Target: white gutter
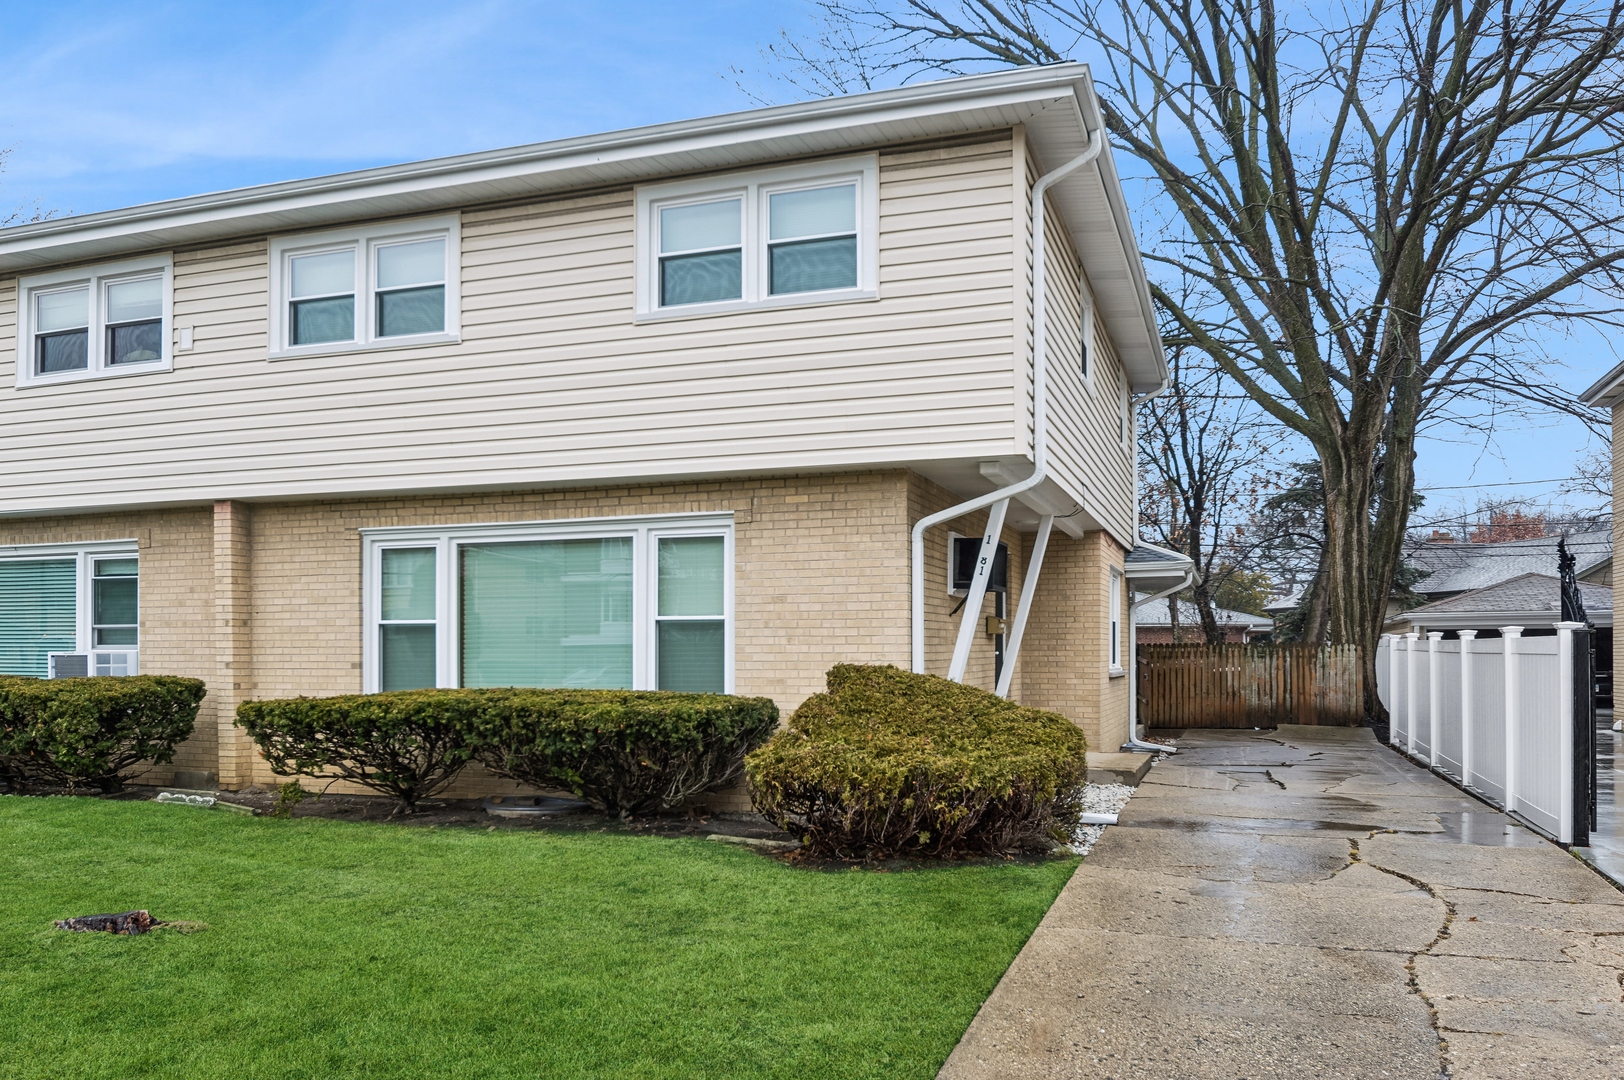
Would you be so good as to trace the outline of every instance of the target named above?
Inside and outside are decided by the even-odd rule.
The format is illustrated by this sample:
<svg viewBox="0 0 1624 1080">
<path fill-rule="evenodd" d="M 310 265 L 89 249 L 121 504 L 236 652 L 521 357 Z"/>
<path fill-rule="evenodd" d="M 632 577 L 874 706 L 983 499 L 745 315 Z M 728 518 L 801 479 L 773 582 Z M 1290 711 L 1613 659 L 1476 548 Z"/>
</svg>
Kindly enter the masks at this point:
<svg viewBox="0 0 1624 1080">
<path fill-rule="evenodd" d="M 1046 306 L 1045 193 L 1054 183 L 1098 157 L 1104 144 L 1103 129 L 1088 130 L 1088 146 L 1082 153 L 1039 178 L 1032 190 L 1033 237 L 1034 337 L 1033 374 L 1033 473 L 1023 480 L 919 519 L 912 530 L 911 635 L 913 672 L 925 673 L 925 638 L 924 533 L 928 528 L 1007 500 L 1041 485 L 1047 477 L 1047 389 Z M 980 608 L 998 540 L 990 531 L 984 537 L 977 570 L 966 601 L 964 619 L 969 622 L 980 618 Z M 1006 659 L 1006 668 L 1013 669 L 1013 656 Z"/>
<path fill-rule="evenodd" d="M 1137 689 L 1137 627 L 1135 613 L 1140 606 L 1165 597 L 1171 597 L 1187 588 L 1194 581 L 1194 568 L 1186 571 L 1182 581 L 1173 587 L 1130 603 L 1128 618 L 1129 652 L 1128 676 L 1129 680 L 1129 715 L 1130 723 L 1128 740 L 1121 747 L 1129 751 L 1138 750 L 1168 753 L 1177 753 L 1176 748 L 1167 745 L 1147 742 L 1139 739 L 1137 735 L 1139 724 Z M 1170 599 L 1170 604 L 1177 603 L 1176 599 Z"/>
</svg>

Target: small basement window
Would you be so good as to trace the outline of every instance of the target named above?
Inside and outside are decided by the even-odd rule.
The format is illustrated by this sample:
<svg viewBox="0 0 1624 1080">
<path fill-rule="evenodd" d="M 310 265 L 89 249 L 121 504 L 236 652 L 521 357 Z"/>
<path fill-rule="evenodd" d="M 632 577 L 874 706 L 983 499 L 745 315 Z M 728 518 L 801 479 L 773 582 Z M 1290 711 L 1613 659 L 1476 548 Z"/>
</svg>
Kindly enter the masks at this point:
<svg viewBox="0 0 1624 1080">
<path fill-rule="evenodd" d="M 170 322 L 172 267 L 169 255 L 25 277 L 19 281 L 16 383 L 18 387 L 172 369 L 172 351 L 166 327 Z"/>
</svg>

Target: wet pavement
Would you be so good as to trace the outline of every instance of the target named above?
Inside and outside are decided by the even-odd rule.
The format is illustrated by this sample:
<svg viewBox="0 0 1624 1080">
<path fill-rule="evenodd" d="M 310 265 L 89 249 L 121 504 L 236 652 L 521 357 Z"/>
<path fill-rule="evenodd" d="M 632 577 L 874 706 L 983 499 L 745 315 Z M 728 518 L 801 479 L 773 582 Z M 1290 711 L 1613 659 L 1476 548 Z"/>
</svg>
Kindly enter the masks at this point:
<svg viewBox="0 0 1624 1080">
<path fill-rule="evenodd" d="M 1618 767 L 1624 764 L 1619 753 L 1619 742 L 1624 739 L 1624 734 L 1612 730 L 1614 710 L 1598 710 L 1597 725 L 1597 823 L 1590 836 L 1590 846 L 1580 853 L 1616 882 L 1624 882 L 1624 820 L 1619 813 L 1616 798 L 1624 786 L 1619 783 Z"/>
<path fill-rule="evenodd" d="M 1181 753 L 1153 767 L 1122 815 L 1075 874 L 982 1009 L 940 1073 L 947 1080 L 1006 1078 L 1389 1078 L 1610 1077 L 1624 1075 L 1624 893 L 1574 857 L 1377 743 L 1367 729 L 1284 727 L 1271 731 L 1189 731 L 1179 739 Z"/>
</svg>

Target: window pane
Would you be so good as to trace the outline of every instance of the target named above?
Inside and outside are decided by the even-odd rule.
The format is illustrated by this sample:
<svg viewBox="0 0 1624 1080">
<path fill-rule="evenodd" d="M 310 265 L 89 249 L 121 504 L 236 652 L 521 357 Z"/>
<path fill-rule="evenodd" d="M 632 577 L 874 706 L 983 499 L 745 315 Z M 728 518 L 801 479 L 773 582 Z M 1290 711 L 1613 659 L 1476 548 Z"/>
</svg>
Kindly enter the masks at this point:
<svg viewBox="0 0 1624 1080">
<path fill-rule="evenodd" d="M 720 621 L 672 621 L 658 623 L 658 689 L 691 692 L 723 693 L 725 689 L 724 654 L 725 642 L 725 624 Z"/>
<path fill-rule="evenodd" d="M 724 614 L 723 603 L 724 542 L 722 537 L 669 537 L 658 540 L 658 614 L 662 616 L 720 616 Z"/>
<path fill-rule="evenodd" d="M 388 625 L 380 627 L 380 688 L 384 691 L 406 690 L 432 688 L 436 685 L 436 627 L 432 625 Z"/>
<path fill-rule="evenodd" d="M 855 288 L 857 283 L 856 237 L 774 244 L 770 249 L 770 290 L 774 295 L 840 288 Z"/>
<path fill-rule="evenodd" d="M 136 646 L 138 642 L 138 628 L 134 626 L 95 627 L 93 644 L 97 647 L 108 646 Z"/>
<path fill-rule="evenodd" d="M 71 652 L 76 648 L 77 596 L 77 567 L 75 560 L 0 561 L 0 674 L 48 676 L 47 654 L 54 651 Z"/>
<path fill-rule="evenodd" d="M 346 250 L 291 258 L 291 281 L 290 296 L 294 298 L 355 292 L 354 251 Z"/>
<path fill-rule="evenodd" d="M 769 197 L 770 239 L 774 241 L 802 237 L 855 232 L 855 184 L 773 194 Z"/>
<path fill-rule="evenodd" d="M 160 320 L 108 327 L 108 363 L 113 365 L 154 361 L 162 358 L 162 322 Z"/>
<path fill-rule="evenodd" d="M 115 559 L 100 559 L 95 562 L 95 575 L 99 577 L 126 576 L 135 576 L 138 572 L 138 558 L 117 558 Z"/>
<path fill-rule="evenodd" d="M 742 298 L 742 259 L 740 251 L 662 258 L 661 263 L 661 305 L 669 306 Z"/>
<path fill-rule="evenodd" d="M 662 253 L 735 246 L 741 244 L 741 199 L 731 199 L 722 201 L 667 208 L 660 210 L 660 249 Z"/>
<path fill-rule="evenodd" d="M 86 369 L 88 365 L 88 330 L 80 330 L 63 333 L 40 335 L 37 339 L 37 355 L 38 373 L 43 374 L 65 371 Z"/>
<path fill-rule="evenodd" d="M 93 624 L 100 626 L 136 625 L 137 621 L 138 597 L 138 580 L 132 577 L 116 578 L 98 578 L 93 581 Z"/>
<path fill-rule="evenodd" d="M 436 616 L 436 551 L 432 548 L 420 549 L 384 549 L 381 554 L 381 593 L 380 616 L 384 621 L 407 620 L 434 620 Z"/>
<path fill-rule="evenodd" d="M 162 280 L 157 278 L 109 284 L 107 291 L 107 322 L 112 323 L 130 322 L 162 318 Z"/>
<path fill-rule="evenodd" d="M 88 326 L 88 286 L 76 289 L 38 295 L 36 302 L 36 331 L 44 332 Z"/>
<path fill-rule="evenodd" d="M 320 300 L 296 301 L 290 305 L 290 339 L 292 344 L 301 345 L 354 340 L 354 300 L 353 295 Z"/>
<path fill-rule="evenodd" d="M 378 336 L 382 337 L 441 332 L 445 329 L 445 286 L 426 287 L 378 294 Z"/>
<path fill-rule="evenodd" d="M 632 541 L 629 537 L 473 545 L 461 549 L 461 680 L 464 687 L 513 686 L 630 689 L 632 685 Z"/>
<path fill-rule="evenodd" d="M 409 243 L 389 245 L 377 248 L 377 287 L 383 289 L 445 282 L 445 242 L 442 238 Z"/>
</svg>

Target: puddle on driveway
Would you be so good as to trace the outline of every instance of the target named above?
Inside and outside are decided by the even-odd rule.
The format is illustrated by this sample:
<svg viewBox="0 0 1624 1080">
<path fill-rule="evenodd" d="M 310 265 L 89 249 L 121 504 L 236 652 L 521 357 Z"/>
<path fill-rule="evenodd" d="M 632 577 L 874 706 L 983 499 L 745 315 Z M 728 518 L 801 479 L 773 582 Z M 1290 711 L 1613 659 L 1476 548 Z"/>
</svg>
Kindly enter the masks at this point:
<svg viewBox="0 0 1624 1080">
<path fill-rule="evenodd" d="M 1366 823 L 1354 823 L 1297 819 L 1280 819 L 1253 817 L 1239 817 L 1229 818 L 1213 817 L 1209 818 L 1143 818 L 1120 822 L 1118 827 L 1150 828 L 1198 833 L 1209 832 L 1295 832 L 1366 834 L 1383 827 Z"/>
<path fill-rule="evenodd" d="M 1540 847 L 1547 843 L 1546 839 L 1497 811 L 1440 813 L 1436 815 L 1443 831 L 1425 831 L 1397 830 L 1400 835 L 1411 835 L 1437 842 L 1451 842 L 1463 845 L 1508 847 Z"/>
</svg>

